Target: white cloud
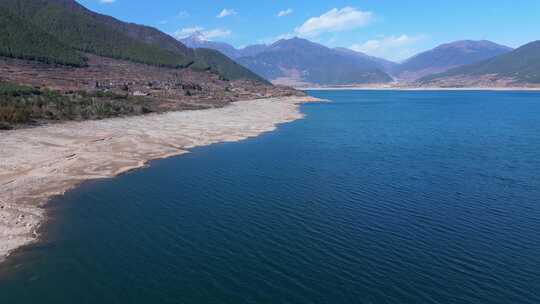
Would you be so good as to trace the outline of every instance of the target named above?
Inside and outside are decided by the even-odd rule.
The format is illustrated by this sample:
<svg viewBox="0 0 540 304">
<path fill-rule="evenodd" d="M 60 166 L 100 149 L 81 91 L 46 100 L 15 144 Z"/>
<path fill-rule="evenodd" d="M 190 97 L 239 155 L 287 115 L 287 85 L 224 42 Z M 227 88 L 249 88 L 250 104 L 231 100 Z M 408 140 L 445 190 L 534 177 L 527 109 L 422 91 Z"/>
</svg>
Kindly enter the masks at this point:
<svg viewBox="0 0 540 304">
<path fill-rule="evenodd" d="M 405 34 L 398 36 L 389 36 L 378 39 L 369 40 L 363 43 L 353 44 L 350 49 L 368 54 L 369 55 L 382 57 L 394 60 L 402 60 L 410 56 L 416 52 L 414 45 L 426 37 L 423 35 L 410 36 Z"/>
<path fill-rule="evenodd" d="M 237 15 L 237 13 L 234 9 L 230 9 L 224 8 L 217 16 L 217 18 L 223 18 L 229 16 Z"/>
<path fill-rule="evenodd" d="M 182 19 L 189 18 L 190 16 L 189 12 L 185 11 L 180 11 L 176 16 L 177 19 Z"/>
<path fill-rule="evenodd" d="M 279 13 L 278 11 L 277 17 L 282 17 L 292 14 L 294 12 L 293 9 L 289 8 L 288 9 L 280 11 Z"/>
<path fill-rule="evenodd" d="M 217 29 L 206 30 L 208 31 L 203 31 L 203 36 L 208 40 L 212 40 L 216 38 L 224 38 L 230 36 L 232 33 L 232 31 L 224 29 L 216 28 Z"/>
<path fill-rule="evenodd" d="M 351 7 L 345 7 L 341 9 L 335 8 L 318 17 L 314 17 L 309 19 L 301 26 L 295 29 L 296 33 L 301 36 L 313 37 L 326 32 L 337 32 L 349 30 L 364 26 L 370 23 L 374 18 L 373 13 L 366 11 L 361 11 Z"/>
<path fill-rule="evenodd" d="M 99 0 L 100 3 L 105 4 L 110 4 L 115 2 L 117 0 Z"/>
<path fill-rule="evenodd" d="M 232 33 L 232 31 L 224 29 L 218 28 L 206 30 L 202 27 L 198 26 L 183 28 L 173 33 L 173 36 L 177 38 L 177 39 L 181 39 L 185 38 L 194 34 L 198 34 L 200 39 L 208 40 L 212 40 L 218 38 L 224 38 L 230 36 Z"/>
<path fill-rule="evenodd" d="M 189 36 L 198 32 L 202 32 L 204 29 L 203 27 L 195 26 L 196 27 L 191 27 L 183 28 L 174 32 L 173 36 L 179 39 L 184 38 L 185 38 Z"/>
</svg>

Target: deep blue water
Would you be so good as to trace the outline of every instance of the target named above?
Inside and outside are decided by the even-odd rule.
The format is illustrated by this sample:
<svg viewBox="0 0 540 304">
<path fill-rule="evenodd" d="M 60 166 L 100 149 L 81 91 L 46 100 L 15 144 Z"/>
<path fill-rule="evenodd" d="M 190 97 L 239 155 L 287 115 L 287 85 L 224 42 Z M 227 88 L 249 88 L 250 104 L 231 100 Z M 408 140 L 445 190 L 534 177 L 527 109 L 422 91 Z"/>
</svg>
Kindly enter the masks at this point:
<svg viewBox="0 0 540 304">
<path fill-rule="evenodd" d="M 154 162 L 151 166 L 113 179 L 87 183 L 50 204 L 51 222 L 44 228 L 44 241 L 22 250 L 0 267 L 0 303 L 425 303 L 540 303 L 540 93 L 514 92 L 422 92 L 340 91 L 311 93 L 334 102 L 303 105 L 306 119 L 281 126 L 277 131 L 249 140 L 194 149 L 192 154 Z"/>
</svg>

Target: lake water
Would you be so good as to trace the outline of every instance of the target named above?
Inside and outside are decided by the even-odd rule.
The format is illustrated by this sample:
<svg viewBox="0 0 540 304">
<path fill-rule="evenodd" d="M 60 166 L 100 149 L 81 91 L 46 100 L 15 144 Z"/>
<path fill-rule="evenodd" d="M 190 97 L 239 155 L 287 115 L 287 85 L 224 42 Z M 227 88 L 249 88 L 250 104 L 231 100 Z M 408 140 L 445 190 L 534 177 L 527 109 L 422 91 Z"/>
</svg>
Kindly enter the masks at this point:
<svg viewBox="0 0 540 304">
<path fill-rule="evenodd" d="M 337 91 L 311 93 L 334 102 L 303 105 L 306 119 L 280 126 L 278 130 L 246 141 L 195 148 L 191 154 L 153 162 L 151 166 L 110 180 L 89 182 L 50 203 L 51 220 L 44 230 L 44 240 L 17 253 L 0 267 L 0 303 L 412 303 L 535 303 L 540 303 L 540 93 L 516 92 L 433 92 Z"/>
</svg>

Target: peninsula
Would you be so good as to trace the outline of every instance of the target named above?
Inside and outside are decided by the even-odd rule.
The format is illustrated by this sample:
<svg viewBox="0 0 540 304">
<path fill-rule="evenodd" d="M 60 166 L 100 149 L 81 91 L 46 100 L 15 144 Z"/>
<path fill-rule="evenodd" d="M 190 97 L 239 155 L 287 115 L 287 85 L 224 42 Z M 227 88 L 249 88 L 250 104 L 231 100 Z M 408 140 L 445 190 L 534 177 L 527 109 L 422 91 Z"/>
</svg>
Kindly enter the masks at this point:
<svg viewBox="0 0 540 304">
<path fill-rule="evenodd" d="M 54 124 L 33 128 L 0 132 L 0 259 L 4 258 L 15 249 L 35 241 L 38 236 L 38 228 L 45 218 L 44 205 L 51 197 L 62 194 L 85 180 L 108 178 L 145 165 L 150 160 L 188 153 L 191 148 L 215 143 L 236 141 L 259 135 L 272 130 L 279 124 L 302 118 L 299 108 L 300 103 L 317 100 L 309 97 L 285 97 L 235 102 L 223 108 L 155 114 L 134 117 Z"/>
</svg>

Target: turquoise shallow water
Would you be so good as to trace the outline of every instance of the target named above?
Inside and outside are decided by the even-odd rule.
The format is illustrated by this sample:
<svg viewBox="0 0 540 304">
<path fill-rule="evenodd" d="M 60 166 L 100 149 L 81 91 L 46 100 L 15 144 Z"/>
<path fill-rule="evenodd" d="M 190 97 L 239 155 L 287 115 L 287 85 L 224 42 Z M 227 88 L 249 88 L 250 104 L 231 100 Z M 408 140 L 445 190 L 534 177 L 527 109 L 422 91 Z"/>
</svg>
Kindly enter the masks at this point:
<svg viewBox="0 0 540 304">
<path fill-rule="evenodd" d="M 0 303 L 491 303 L 540 303 L 540 132 L 540 93 L 514 92 L 420 92 L 340 91 L 311 93 L 316 96 L 329 99 L 334 102 L 303 105 L 306 119 L 281 126 L 278 130 L 250 140 L 198 148 L 191 154 L 153 162 L 151 166 L 113 179 L 87 183 L 50 204 L 51 221 L 44 227 L 44 241 L 22 250 L 0 267 Z"/>
</svg>

